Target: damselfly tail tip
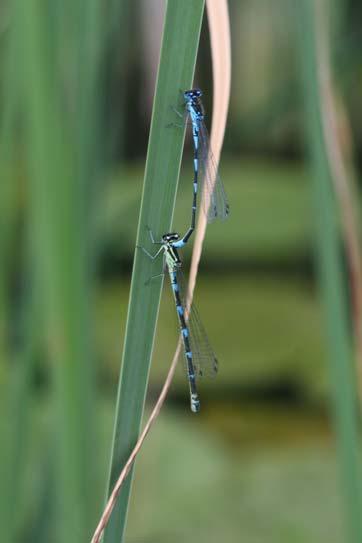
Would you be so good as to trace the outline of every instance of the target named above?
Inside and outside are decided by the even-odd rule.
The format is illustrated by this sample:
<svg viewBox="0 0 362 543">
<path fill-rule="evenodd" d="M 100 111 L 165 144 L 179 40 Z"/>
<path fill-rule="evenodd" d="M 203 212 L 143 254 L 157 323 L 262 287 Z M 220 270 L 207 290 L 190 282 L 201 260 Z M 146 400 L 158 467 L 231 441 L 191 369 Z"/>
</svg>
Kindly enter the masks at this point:
<svg viewBox="0 0 362 543">
<path fill-rule="evenodd" d="M 191 400 L 191 411 L 195 413 L 199 412 L 200 410 L 200 402 L 197 396 L 194 395 L 194 398 L 192 395 Z"/>
</svg>

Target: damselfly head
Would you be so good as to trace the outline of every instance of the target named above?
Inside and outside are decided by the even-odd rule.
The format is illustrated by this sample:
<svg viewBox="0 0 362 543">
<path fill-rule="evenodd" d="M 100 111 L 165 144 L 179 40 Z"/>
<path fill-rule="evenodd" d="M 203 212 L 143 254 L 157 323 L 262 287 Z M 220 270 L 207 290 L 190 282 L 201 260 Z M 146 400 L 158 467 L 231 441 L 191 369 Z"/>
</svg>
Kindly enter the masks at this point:
<svg viewBox="0 0 362 543">
<path fill-rule="evenodd" d="M 202 95 L 202 91 L 199 89 L 192 89 L 184 92 L 184 96 L 185 100 L 194 100 L 200 98 Z"/>
<path fill-rule="evenodd" d="M 179 238 L 180 237 L 178 233 L 167 233 L 162 236 L 163 241 L 166 242 L 170 242 L 177 241 Z"/>
</svg>

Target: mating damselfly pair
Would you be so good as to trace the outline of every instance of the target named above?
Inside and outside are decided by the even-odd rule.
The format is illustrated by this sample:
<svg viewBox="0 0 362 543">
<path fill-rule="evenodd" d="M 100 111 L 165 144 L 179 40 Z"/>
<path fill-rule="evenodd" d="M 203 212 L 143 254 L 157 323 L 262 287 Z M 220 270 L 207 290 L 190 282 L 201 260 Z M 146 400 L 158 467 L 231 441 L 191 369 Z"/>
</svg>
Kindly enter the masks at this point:
<svg viewBox="0 0 362 543">
<path fill-rule="evenodd" d="M 153 261 L 162 255 L 169 275 L 173 294 L 184 348 L 183 352 L 190 391 L 191 410 L 197 413 L 200 409 L 200 402 L 197 387 L 197 378 L 205 375 L 216 376 L 218 364 L 194 304 L 190 308 L 186 308 L 186 292 L 182 271 L 182 262 L 179 255 L 179 250 L 186 245 L 195 228 L 198 189 L 200 185 L 203 196 L 203 209 L 209 223 L 217 218 L 224 219 L 229 215 L 229 207 L 223 185 L 217 170 L 209 144 L 208 132 L 204 121 L 205 117 L 204 110 L 201 100 L 202 92 L 198 88 L 183 92 L 185 107 L 184 114 L 174 110 L 183 120 L 191 122 L 194 152 L 193 157 L 193 195 L 191 219 L 191 224 L 185 235 L 181 237 L 178 233 L 165 233 L 161 239 L 156 241 L 152 231 L 148 229 L 152 244 L 160 246 L 156 253 L 152 254 L 141 246 L 141 250 Z"/>
</svg>

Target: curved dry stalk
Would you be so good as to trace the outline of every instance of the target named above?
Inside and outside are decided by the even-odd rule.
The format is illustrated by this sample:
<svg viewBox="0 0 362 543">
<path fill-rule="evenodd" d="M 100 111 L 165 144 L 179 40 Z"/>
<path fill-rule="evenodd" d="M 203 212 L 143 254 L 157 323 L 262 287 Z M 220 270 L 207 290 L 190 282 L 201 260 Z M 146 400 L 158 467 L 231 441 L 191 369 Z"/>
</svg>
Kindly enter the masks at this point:
<svg viewBox="0 0 362 543">
<path fill-rule="evenodd" d="M 230 29 L 228 11 L 227 0 L 221 0 L 217 3 L 207 0 L 206 4 L 210 31 L 213 69 L 214 94 L 212 127 L 210 140 L 216 162 L 218 162 L 223 142 L 229 103 L 231 75 Z M 115 486 L 108 500 L 92 539 L 90 543 L 99 543 L 115 504 L 121 488 L 143 444 L 146 437 L 160 412 L 172 382 L 181 348 L 181 340 L 180 338 L 175 353 L 159 397 L 143 430 L 135 446 L 122 470 Z M 186 304 L 188 309 L 192 301 L 206 228 L 206 218 L 204 213 L 200 213 L 196 233 L 191 266 Z"/>
<path fill-rule="evenodd" d="M 212 0 L 206 0 L 206 4 L 208 19 L 210 36 L 213 72 L 213 109 L 212 124 L 210 142 L 216 164 L 219 162 L 224 137 L 229 105 L 231 81 L 231 44 L 230 25 L 228 9 L 228 5 L 226 0 L 216 2 Z M 206 214 L 200 212 L 196 231 L 189 276 L 189 300 L 192 301 L 192 294 L 195 288 L 198 269 L 202 251 L 202 247 L 207 227 L 207 221 Z"/>
<path fill-rule="evenodd" d="M 358 200 L 354 195 L 355 189 L 352 178 L 346 165 L 343 146 L 340 135 L 341 129 L 341 120 L 344 121 L 344 131 L 350 132 L 347 116 L 342 108 L 342 103 L 337 101 L 332 78 L 328 44 L 328 32 L 326 26 L 326 19 L 321 4 L 315 4 L 316 34 L 316 52 L 318 75 L 320 107 L 322 118 L 322 126 L 330 172 L 335 191 L 340 212 L 348 265 L 352 303 L 354 338 L 357 365 L 359 397 L 362 398 L 362 261 L 359 234 L 359 220 L 358 211 L 355 204 Z M 346 139 L 350 142 L 351 138 Z"/>
</svg>

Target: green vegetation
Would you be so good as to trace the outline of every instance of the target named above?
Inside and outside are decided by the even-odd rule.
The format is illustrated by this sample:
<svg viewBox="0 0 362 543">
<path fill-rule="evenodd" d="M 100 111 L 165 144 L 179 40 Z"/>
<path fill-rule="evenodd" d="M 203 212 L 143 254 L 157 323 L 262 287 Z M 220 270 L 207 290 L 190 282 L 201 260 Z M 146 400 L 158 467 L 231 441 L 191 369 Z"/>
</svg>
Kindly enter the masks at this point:
<svg viewBox="0 0 362 543">
<path fill-rule="evenodd" d="M 145 396 L 148 410 L 161 386 L 177 341 L 177 322 L 168 287 L 154 281 L 146 290 L 144 282 L 161 270 L 161 261 L 153 264 L 134 248 L 137 243 L 151 249 L 146 224 L 159 236 L 170 227 L 183 233 L 190 218 L 192 153 L 189 132 L 178 183 L 184 132 L 166 125 L 179 120 L 170 107 L 181 103 L 179 90 L 192 84 L 204 0 L 169 1 L 150 135 L 148 131 L 159 51 L 157 41 L 162 2 L 155 2 L 151 20 L 148 2 L 82 0 L 46 1 L 4 1 L 0 34 L 0 150 L 0 524 L 3 543 L 87 543 L 100 515 L 108 485 L 112 486 L 141 426 Z M 189 412 L 187 386 L 182 368 L 178 369 L 168 400 L 138 460 L 131 499 L 129 477 L 103 543 L 118 543 L 122 540 L 272 543 L 361 542 L 359 442 L 343 248 L 322 140 L 317 88 L 312 0 L 270 2 L 229 1 L 232 22 L 233 72 L 232 100 L 220 170 L 232 206 L 229 221 L 209 226 L 194 299 L 220 363 L 218 379 L 201 382 L 202 412 L 196 417 Z M 361 7 L 355 2 L 334 1 L 333 48 L 340 89 L 347 97 L 357 153 L 362 141 L 358 42 Z M 204 89 L 207 113 L 213 103 L 207 24 L 202 32 L 195 83 Z M 308 140 L 313 172 L 304 165 L 304 140 Z M 336 451 L 328 409 L 332 403 L 337 439 Z M 338 484 L 337 460 L 342 465 L 342 493 Z M 123 346 L 123 358 L 118 403 L 116 397 Z M 344 502 L 350 539 L 342 523 Z M 125 539 L 124 532 L 128 503 L 130 515 Z M 186 270 L 192 245 L 184 251 Z M 297 22 L 303 31 L 298 43 Z M 325 318 L 328 330 L 327 341 L 323 331 Z M 316 276 L 323 292 L 319 298 Z"/>
</svg>

